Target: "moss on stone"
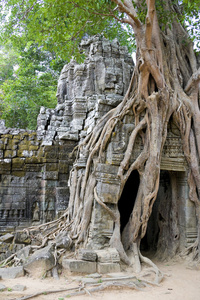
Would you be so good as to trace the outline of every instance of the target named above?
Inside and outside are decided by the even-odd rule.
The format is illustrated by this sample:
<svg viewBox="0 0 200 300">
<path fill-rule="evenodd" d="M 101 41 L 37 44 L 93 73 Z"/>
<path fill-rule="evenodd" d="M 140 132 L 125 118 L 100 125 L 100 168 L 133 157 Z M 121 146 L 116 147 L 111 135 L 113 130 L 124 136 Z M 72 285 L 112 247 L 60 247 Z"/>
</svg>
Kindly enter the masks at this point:
<svg viewBox="0 0 200 300">
<path fill-rule="evenodd" d="M 31 145 L 29 147 L 30 152 L 31 151 L 37 151 L 39 148 L 39 146 Z"/>
<path fill-rule="evenodd" d="M 17 155 L 16 151 L 10 150 L 5 150 L 4 153 L 4 158 L 12 158 L 16 156 Z"/>
<path fill-rule="evenodd" d="M 13 137 L 13 135 L 9 134 L 4 134 L 0 136 L 3 138 L 7 138 L 12 139 Z"/>
<path fill-rule="evenodd" d="M 20 144 L 18 148 L 20 150 L 18 151 L 29 150 L 29 145 L 27 144 L 22 145 Z"/>
<path fill-rule="evenodd" d="M 19 177 L 24 177 L 25 175 L 25 171 L 22 171 L 14 170 L 10 173 L 13 175 Z"/>
<path fill-rule="evenodd" d="M 46 166 L 46 171 L 58 171 L 58 164 L 56 163 L 47 163 Z"/>
<path fill-rule="evenodd" d="M 39 156 L 31 156 L 33 157 L 29 157 L 25 158 L 25 163 L 30 164 L 34 164 L 43 163 L 43 159 L 39 158 L 37 157 Z"/>
</svg>

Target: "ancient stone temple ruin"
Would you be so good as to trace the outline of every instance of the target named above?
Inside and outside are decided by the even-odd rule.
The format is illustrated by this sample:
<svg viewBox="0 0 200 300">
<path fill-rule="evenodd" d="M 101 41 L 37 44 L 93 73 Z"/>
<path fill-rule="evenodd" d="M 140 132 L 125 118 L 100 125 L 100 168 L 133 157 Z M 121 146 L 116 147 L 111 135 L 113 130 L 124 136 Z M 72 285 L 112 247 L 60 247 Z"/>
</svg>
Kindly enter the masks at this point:
<svg viewBox="0 0 200 300">
<path fill-rule="evenodd" d="M 16 228 L 47 222 L 61 215 L 68 206 L 69 196 L 69 176 L 74 160 L 73 148 L 91 132 L 99 119 L 107 112 L 118 105 L 122 100 L 127 90 L 134 66 L 132 59 L 125 47 L 120 46 L 116 39 L 112 42 L 100 37 L 95 37 L 81 42 L 81 48 L 86 52 L 86 58 L 83 64 L 78 64 L 73 60 L 63 68 L 58 82 L 57 98 L 58 103 L 55 109 L 41 108 L 36 132 L 19 129 L 6 128 L 2 120 L 0 128 L 0 231 L 12 231 Z M 195 210 L 193 204 L 189 199 L 189 194 L 187 182 L 187 166 L 182 149 L 179 130 L 171 120 L 167 138 L 162 155 L 159 191 L 149 223 L 146 236 L 141 245 L 146 248 L 159 248 L 164 251 L 165 246 L 162 242 L 166 231 L 170 230 L 170 223 L 177 219 L 177 233 L 173 233 L 173 239 L 179 239 L 181 249 L 194 241 L 197 236 Z M 125 226 L 131 214 L 139 183 L 139 176 L 137 171 L 133 171 L 127 181 L 121 196 L 119 200 L 119 183 L 116 176 L 118 167 L 123 158 L 125 146 L 128 141 L 129 134 L 134 125 L 134 116 L 130 114 L 125 117 L 124 122 L 117 125 L 106 152 L 106 164 L 98 164 L 96 173 L 98 194 L 108 206 L 112 208 L 118 205 L 121 218 L 121 230 Z M 108 243 L 113 231 L 113 222 L 110 216 L 98 203 L 94 201 L 94 207 L 90 224 L 90 231 L 88 247 L 98 249 L 104 248 Z M 132 154 L 132 162 L 142 150 L 142 144 L 139 138 Z M 83 156 L 75 163 L 79 173 L 85 167 L 86 157 Z M 172 199 L 176 199 L 177 209 L 173 210 L 175 206 Z M 164 224 L 160 232 L 160 223 Z"/>
</svg>

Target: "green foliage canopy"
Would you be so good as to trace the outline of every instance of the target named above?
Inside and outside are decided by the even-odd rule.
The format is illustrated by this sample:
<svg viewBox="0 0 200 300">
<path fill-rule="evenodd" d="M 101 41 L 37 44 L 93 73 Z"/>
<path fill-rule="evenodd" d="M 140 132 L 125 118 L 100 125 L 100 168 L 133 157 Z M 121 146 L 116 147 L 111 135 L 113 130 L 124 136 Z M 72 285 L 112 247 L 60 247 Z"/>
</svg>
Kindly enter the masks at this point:
<svg viewBox="0 0 200 300">
<path fill-rule="evenodd" d="M 24 48 L 21 44 L 21 49 L 13 49 L 11 44 L 1 48 L 0 67 L 0 102 L 1 118 L 5 119 L 7 127 L 18 127 L 22 128 L 35 129 L 36 127 L 37 116 L 41 106 L 45 106 L 51 108 L 55 107 L 57 101 L 56 98 L 56 90 L 58 74 L 60 70 L 55 70 L 55 64 L 51 67 L 51 62 L 53 59 L 49 52 L 42 51 L 34 45 Z"/>
<path fill-rule="evenodd" d="M 1 8 L 3 25 L 1 29 L 1 35 L 4 40 L 7 37 L 11 38 L 14 43 L 18 43 L 19 36 L 29 42 L 36 42 L 46 50 L 54 50 L 58 55 L 68 61 L 72 56 L 76 56 L 77 59 L 81 59 L 81 55 L 78 50 L 78 46 L 82 38 L 100 33 L 111 39 L 118 37 L 120 44 L 133 45 L 133 42 L 128 42 L 129 40 L 133 41 L 133 33 L 131 30 L 127 30 L 115 19 L 119 14 L 115 9 L 116 5 L 111 1 L 107 0 L 90 1 L 76 0 L 72 1 L 56 0 L 30 0 L 22 1 L 12 0 L 2 1 Z"/>
<path fill-rule="evenodd" d="M 112 11 L 115 6 L 111 1 L 104 0 L 98 1 L 85 1 L 40 0 L 36 1 L 30 0 L 23 1 L 11 0 L 0 2 L 1 16 L 0 28 L 1 26 L 0 41 L 1 45 L 4 45 L 4 53 L 2 56 L 0 66 L 0 82 L 1 118 L 6 119 L 6 125 L 12 127 L 17 127 L 34 129 L 36 125 L 36 121 L 40 106 L 55 107 L 56 103 L 56 90 L 58 75 L 63 65 L 74 55 L 78 61 L 83 60 L 83 55 L 79 51 L 78 46 L 82 38 L 99 33 L 112 39 L 117 36 L 121 43 L 131 46 L 130 52 L 134 45 L 134 40 L 132 31 L 124 28 L 112 17 L 118 13 Z M 7 49 L 5 45 L 9 41 Z M 17 70 L 12 67 L 18 66 Z"/>
<path fill-rule="evenodd" d="M 119 12 L 115 3 L 111 0 L 90 0 L 86 1 L 80 0 L 5 0 L 0 3 L 1 15 L 1 35 L 4 39 L 7 37 L 12 38 L 13 42 L 18 43 L 19 36 L 29 42 L 36 42 L 46 50 L 54 50 L 56 54 L 68 61 L 73 55 L 81 59 L 78 47 L 81 39 L 88 35 L 101 34 L 111 39 L 117 37 L 121 44 L 127 44 L 130 48 L 134 46 L 134 39 L 132 31 L 128 26 L 126 30 L 121 24 L 125 16 L 124 13 Z M 174 7 L 174 15 L 172 11 L 168 12 L 164 0 L 157 0 L 156 4 L 160 24 L 165 26 L 168 23 L 172 22 L 173 18 L 177 18 L 182 22 L 187 21 L 192 38 L 199 42 L 200 35 L 199 14 L 200 0 L 181 0 L 171 0 L 171 3 Z M 139 17 L 144 23 L 146 12 L 146 0 L 133 1 L 139 13 Z"/>
<path fill-rule="evenodd" d="M 78 46 L 82 38 L 97 34 L 101 34 L 110 39 L 117 37 L 122 45 L 127 45 L 131 52 L 135 47 L 134 36 L 131 28 L 126 24 L 122 26 L 126 17 L 124 13 L 118 11 L 115 1 L 109 0 L 89 0 L 87 1 L 79 0 L 3 0 L 0 3 L 1 14 L 0 15 L 0 39 L 1 45 L 5 45 L 5 41 L 9 40 L 14 50 L 9 50 L 9 54 L 3 63 L 1 58 L 0 67 L 0 81 L 1 79 L 0 95 L 2 102 L 2 117 L 6 119 L 9 126 L 14 126 L 34 128 L 36 123 L 36 117 L 40 105 L 51 107 L 55 106 L 56 75 L 52 72 L 59 60 L 69 61 L 72 56 L 75 56 L 77 60 L 82 60 L 84 55 L 79 52 Z M 178 19 L 181 23 L 185 23 L 191 35 L 191 39 L 195 41 L 196 47 L 198 51 L 200 47 L 200 31 L 199 14 L 200 0 L 188 1 L 190 0 L 170 0 L 173 7 L 173 11 L 167 11 L 164 0 L 156 0 L 156 5 L 160 27 L 164 31 L 167 24 L 169 27 L 174 18 Z M 141 21 L 145 23 L 146 9 L 146 0 L 133 1 Z M 14 71 L 9 61 L 11 60 L 16 65 L 20 66 L 18 70 Z M 56 57 L 54 55 L 47 59 L 47 56 L 51 53 L 56 53 Z"/>
</svg>

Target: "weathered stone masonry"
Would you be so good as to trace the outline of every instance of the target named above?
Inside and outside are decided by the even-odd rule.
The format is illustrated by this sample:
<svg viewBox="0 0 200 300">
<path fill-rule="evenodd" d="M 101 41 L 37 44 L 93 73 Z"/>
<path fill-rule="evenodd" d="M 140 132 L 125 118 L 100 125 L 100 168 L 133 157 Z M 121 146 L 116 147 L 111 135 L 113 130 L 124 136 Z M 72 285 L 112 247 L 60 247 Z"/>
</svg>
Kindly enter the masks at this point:
<svg viewBox="0 0 200 300">
<path fill-rule="evenodd" d="M 25 226 L 29 224 L 36 224 L 51 220 L 63 212 L 68 204 L 69 195 L 68 178 L 74 159 L 72 152 L 75 145 L 91 132 L 99 118 L 121 102 L 128 86 L 133 68 L 133 62 L 125 47 L 121 47 L 116 40 L 112 42 L 95 37 L 89 40 L 82 42 L 81 46 L 86 53 L 86 59 L 83 64 L 78 64 L 73 60 L 63 68 L 58 83 L 58 104 L 54 110 L 42 107 L 39 114 L 37 132 L 14 129 L 6 129 L 2 121 L 0 132 L 0 229 L 4 231 L 5 227 Z M 183 153 L 180 141 L 180 133 L 172 121 L 162 156 L 161 167 L 161 179 L 159 192 L 152 216 L 159 214 L 159 204 L 168 203 L 168 210 L 171 206 L 171 197 L 172 189 L 171 180 L 176 177 L 178 208 L 178 220 L 180 235 L 180 243 L 184 247 L 194 241 L 196 234 L 196 222 L 193 204 L 189 201 L 187 179 L 187 166 Z M 119 199 L 119 183 L 116 177 L 117 169 L 124 155 L 124 150 L 127 143 L 130 131 L 134 125 L 133 113 L 125 117 L 123 123 L 118 124 L 106 151 L 106 164 L 99 164 L 96 171 L 98 195 L 111 207 L 116 206 Z M 92 248 L 101 248 L 105 246 L 112 234 L 113 228 L 113 222 L 109 215 L 95 202 L 90 227 L 90 244 Z M 147 231 L 147 240 L 152 245 L 158 225 L 152 219 L 148 222 L 150 227 Z M 86 158 L 84 154 L 77 162 L 78 172 L 85 168 Z M 132 154 L 132 161 L 141 151 L 141 143 L 138 138 L 137 145 Z M 132 187 L 137 184 L 133 175 Z M 166 220 L 166 228 L 170 228 L 169 224 L 170 220 Z M 120 217 L 123 218 L 123 210 Z"/>
<path fill-rule="evenodd" d="M 69 194 L 67 180 L 68 182 L 69 167 L 72 163 L 71 153 L 75 145 L 75 142 L 69 142 L 65 145 L 41 146 L 42 141 L 37 138 L 37 133 L 23 130 L 1 129 L 0 145 L 1 149 L 0 174 L 0 226 L 1 230 L 5 230 L 5 226 L 11 230 L 17 226 L 26 226 L 32 224 L 36 224 L 49 221 L 64 211 L 67 207 Z"/>
</svg>

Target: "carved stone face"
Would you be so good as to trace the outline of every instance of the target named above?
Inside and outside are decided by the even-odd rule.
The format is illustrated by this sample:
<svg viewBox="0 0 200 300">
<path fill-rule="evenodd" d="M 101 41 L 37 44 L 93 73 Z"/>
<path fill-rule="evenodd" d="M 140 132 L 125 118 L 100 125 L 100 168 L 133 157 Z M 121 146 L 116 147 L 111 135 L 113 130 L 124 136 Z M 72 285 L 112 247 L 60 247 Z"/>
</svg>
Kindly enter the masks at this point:
<svg viewBox="0 0 200 300">
<path fill-rule="evenodd" d="M 65 99 L 67 95 L 67 89 L 66 82 L 67 81 L 64 80 L 60 81 L 57 89 L 57 93 L 56 95 L 58 100 L 58 104 L 60 104 L 64 103 Z"/>
</svg>

